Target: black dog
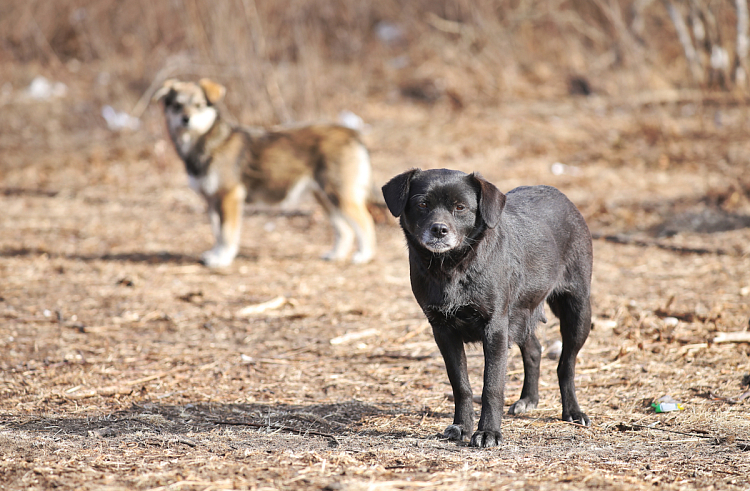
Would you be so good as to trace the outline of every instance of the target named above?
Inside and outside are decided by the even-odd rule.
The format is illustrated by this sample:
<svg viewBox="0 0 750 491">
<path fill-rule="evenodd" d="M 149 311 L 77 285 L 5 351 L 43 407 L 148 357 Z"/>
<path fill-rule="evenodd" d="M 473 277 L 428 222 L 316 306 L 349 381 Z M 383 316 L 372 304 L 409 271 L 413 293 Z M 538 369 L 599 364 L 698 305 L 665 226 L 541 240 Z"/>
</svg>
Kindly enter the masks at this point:
<svg viewBox="0 0 750 491">
<path fill-rule="evenodd" d="M 382 188 L 386 204 L 393 215 L 399 218 L 408 244 L 412 291 L 431 325 L 436 342 L 444 359 L 455 400 L 454 423 L 446 428 L 444 437 L 454 440 L 465 440 L 472 433 L 474 414 L 463 343 L 482 342 L 485 362 L 481 417 L 469 445 L 489 448 L 500 443 L 508 344 L 515 341 L 521 348 L 525 375 L 521 398 L 509 408 L 509 414 L 520 414 L 535 408 L 538 402 L 538 387 L 541 347 L 534 331 L 539 320 L 546 322 L 543 303 L 546 299 L 552 311 L 560 319 L 563 350 L 557 370 L 562 399 L 562 419 L 590 426 L 590 420 L 581 410 L 576 398 L 574 380 L 576 356 L 588 336 L 591 326 L 590 289 L 593 256 L 590 232 L 580 212 L 560 191 L 548 186 L 519 187 L 505 195 L 479 175 L 443 169 L 423 171 L 415 169 L 394 177 Z"/>
</svg>

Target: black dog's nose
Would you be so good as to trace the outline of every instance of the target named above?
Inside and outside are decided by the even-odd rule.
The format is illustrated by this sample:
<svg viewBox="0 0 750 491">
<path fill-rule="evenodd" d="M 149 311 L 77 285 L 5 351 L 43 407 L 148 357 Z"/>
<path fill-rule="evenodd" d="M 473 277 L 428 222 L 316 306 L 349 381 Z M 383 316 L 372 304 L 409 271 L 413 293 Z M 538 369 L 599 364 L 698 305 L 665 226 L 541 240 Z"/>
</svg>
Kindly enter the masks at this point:
<svg viewBox="0 0 750 491">
<path fill-rule="evenodd" d="M 430 231 L 433 236 L 437 238 L 441 238 L 446 236 L 449 232 L 448 226 L 444 223 L 437 222 L 431 225 Z"/>
<path fill-rule="evenodd" d="M 188 125 L 190 118 L 189 116 L 183 114 L 182 121 L 184 125 Z"/>
</svg>

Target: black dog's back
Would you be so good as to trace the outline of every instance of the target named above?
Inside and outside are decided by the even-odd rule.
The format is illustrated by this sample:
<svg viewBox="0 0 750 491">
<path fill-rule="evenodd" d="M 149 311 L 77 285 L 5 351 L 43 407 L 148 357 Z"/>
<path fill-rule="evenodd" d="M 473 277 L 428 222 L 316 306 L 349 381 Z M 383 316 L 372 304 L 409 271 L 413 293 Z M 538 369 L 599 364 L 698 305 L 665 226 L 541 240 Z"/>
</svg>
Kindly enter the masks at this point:
<svg viewBox="0 0 750 491">
<path fill-rule="evenodd" d="M 588 296 L 593 261 L 591 236 L 584 219 L 578 209 L 565 195 L 555 188 L 548 186 L 541 185 L 518 187 L 507 193 L 504 218 L 513 223 L 502 230 L 515 235 L 512 245 L 520 247 L 517 253 L 536 263 L 527 266 L 537 269 L 548 266 L 549 261 L 555 262 L 553 267 L 558 270 L 560 275 L 555 284 L 554 293 L 585 288 L 581 293 Z M 558 257 L 549 257 L 555 250 Z"/>
<path fill-rule="evenodd" d="M 546 299 L 557 318 L 569 302 L 568 298 L 572 293 L 577 300 L 589 299 L 592 267 L 592 249 L 590 233 L 581 214 L 572 202 L 556 188 L 541 185 L 519 187 L 508 192 L 500 223 L 496 229 L 488 231 L 489 235 L 498 234 L 497 247 L 479 252 L 480 260 L 488 275 L 492 275 L 499 282 L 509 282 L 511 316 L 509 324 L 509 341 L 522 345 L 532 333 L 540 320 L 545 320 L 543 304 Z"/>
<path fill-rule="evenodd" d="M 539 242 L 543 243 L 551 239 L 559 255 L 556 267 L 558 276 L 551 291 L 546 295 L 546 300 L 554 315 L 560 319 L 564 347 L 578 347 L 577 352 L 586 340 L 591 327 L 590 296 L 593 257 L 591 235 L 582 215 L 572 202 L 557 189 L 547 186 L 518 187 L 507 194 L 506 211 L 509 219 L 524 223 L 522 229 L 527 230 L 532 223 L 537 227 L 532 233 L 538 236 Z M 534 268 L 544 268 L 547 264 L 547 255 L 542 251 L 529 257 L 535 261 Z M 571 376 L 573 368 L 569 365 L 575 361 L 562 363 L 566 359 L 561 357 L 562 377 Z M 533 334 L 534 325 L 529 325 L 530 332 L 524 335 Z M 547 228 L 539 226 L 541 216 Z M 522 347 L 524 339 L 515 339 Z M 528 244 L 529 240 L 523 240 L 523 244 Z"/>
<path fill-rule="evenodd" d="M 540 220 L 546 222 L 558 242 L 558 249 L 572 253 L 582 246 L 586 253 L 591 251 L 591 237 L 584 219 L 578 209 L 564 194 L 554 187 L 543 185 L 518 187 L 506 193 L 506 207 L 504 211 L 515 218 L 527 222 L 533 222 L 535 226 L 539 225 Z M 571 252 L 570 247 L 576 250 Z M 587 262 L 591 263 L 590 257 Z"/>
</svg>

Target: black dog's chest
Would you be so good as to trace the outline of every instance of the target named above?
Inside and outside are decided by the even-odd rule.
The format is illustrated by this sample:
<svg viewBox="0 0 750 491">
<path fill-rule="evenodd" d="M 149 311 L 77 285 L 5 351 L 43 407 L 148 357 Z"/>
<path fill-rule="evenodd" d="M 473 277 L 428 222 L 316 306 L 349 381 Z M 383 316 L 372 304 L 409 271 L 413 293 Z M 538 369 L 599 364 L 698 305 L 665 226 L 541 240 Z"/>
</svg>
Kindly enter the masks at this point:
<svg viewBox="0 0 750 491">
<path fill-rule="evenodd" d="M 418 271 L 412 270 L 412 290 L 419 304 L 433 326 L 440 329 L 449 329 L 458 333 L 464 342 L 482 342 L 486 325 L 494 309 L 490 307 L 494 302 L 492 295 L 482 289 L 473 274 L 466 272 L 460 275 L 437 277 L 431 274 L 422 274 Z"/>
<path fill-rule="evenodd" d="M 435 324 L 446 328 L 455 330 L 460 335 L 464 342 L 482 342 L 487 320 L 477 309 L 471 306 L 464 306 L 459 308 L 454 312 L 445 313 L 441 312 L 434 315 L 432 320 L 439 320 Z M 435 316 L 439 316 L 439 319 L 434 319 Z"/>
<path fill-rule="evenodd" d="M 455 284 L 457 288 L 453 291 L 441 289 L 438 301 L 422 305 L 425 313 L 433 326 L 456 331 L 466 343 L 470 343 L 482 341 L 485 327 L 488 321 L 489 314 L 480 310 L 477 306 L 486 303 L 470 298 L 471 289 Z"/>
</svg>

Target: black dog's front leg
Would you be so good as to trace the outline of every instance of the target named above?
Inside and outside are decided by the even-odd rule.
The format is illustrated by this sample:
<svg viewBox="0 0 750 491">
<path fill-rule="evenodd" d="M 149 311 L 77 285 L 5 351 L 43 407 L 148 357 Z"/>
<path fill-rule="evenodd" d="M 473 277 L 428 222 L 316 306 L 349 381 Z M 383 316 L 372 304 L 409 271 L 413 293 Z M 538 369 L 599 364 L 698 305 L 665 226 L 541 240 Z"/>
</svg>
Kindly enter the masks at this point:
<svg viewBox="0 0 750 491">
<path fill-rule="evenodd" d="M 494 318 L 485 329 L 483 348 L 485 361 L 484 378 L 484 384 L 482 396 L 482 409 L 477 431 L 473 435 L 470 442 L 470 446 L 483 447 L 493 447 L 498 445 L 502 442 L 501 425 L 504 403 L 504 392 L 507 367 L 508 339 L 508 318 Z"/>
<path fill-rule="evenodd" d="M 474 413 L 473 408 L 473 396 L 468 376 L 467 362 L 462 339 L 452 329 L 433 325 L 433 334 L 444 361 L 453 392 L 455 404 L 455 410 L 453 424 L 447 427 L 443 435 L 446 439 L 463 441 L 468 440 L 473 428 Z"/>
</svg>

